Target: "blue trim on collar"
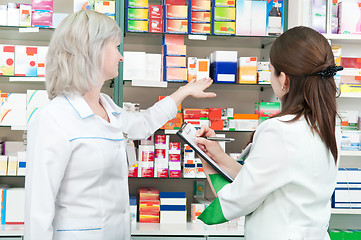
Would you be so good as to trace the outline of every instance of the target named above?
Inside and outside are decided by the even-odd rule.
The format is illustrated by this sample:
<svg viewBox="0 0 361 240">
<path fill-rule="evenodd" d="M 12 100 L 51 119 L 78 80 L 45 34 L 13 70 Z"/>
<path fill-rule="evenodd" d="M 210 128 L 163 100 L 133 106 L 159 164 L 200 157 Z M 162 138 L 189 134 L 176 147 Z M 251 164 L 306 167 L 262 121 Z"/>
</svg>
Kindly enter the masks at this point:
<svg viewBox="0 0 361 240">
<path fill-rule="evenodd" d="M 64 94 L 64 96 L 69 103 L 74 109 L 77 113 L 81 119 L 83 119 L 87 118 L 91 116 L 94 116 L 94 114 L 88 115 L 90 116 L 83 117 L 82 118 L 80 114 L 77 110 L 72 104 L 66 96 Z"/>
<path fill-rule="evenodd" d="M 75 140 L 82 139 L 100 139 L 114 141 L 121 141 L 125 139 L 113 139 L 109 138 L 97 137 L 75 137 L 77 138 L 70 139 L 69 142 L 71 142 Z"/>
<path fill-rule="evenodd" d="M 86 229 L 60 229 L 56 231 L 89 231 L 96 230 L 100 230 L 103 228 L 90 228 Z"/>
</svg>

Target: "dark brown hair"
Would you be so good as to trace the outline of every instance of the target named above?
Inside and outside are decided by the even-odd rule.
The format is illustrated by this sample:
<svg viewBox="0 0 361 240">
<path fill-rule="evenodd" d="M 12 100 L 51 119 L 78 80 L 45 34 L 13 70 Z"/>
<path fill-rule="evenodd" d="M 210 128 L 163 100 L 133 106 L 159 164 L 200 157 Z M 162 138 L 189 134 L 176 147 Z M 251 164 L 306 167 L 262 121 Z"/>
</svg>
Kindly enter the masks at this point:
<svg viewBox="0 0 361 240">
<path fill-rule="evenodd" d="M 275 40 L 270 51 L 270 61 L 275 70 L 275 73 L 278 77 L 283 71 L 289 79 L 289 90 L 282 98 L 282 110 L 276 117 L 291 114 L 296 116 L 290 121 L 296 121 L 303 115 L 311 129 L 319 135 L 322 140 L 330 150 L 336 163 L 338 154 L 335 134 L 336 118 L 337 114 L 336 99 L 337 90 L 333 77 L 323 78 L 318 75 L 311 75 L 328 68 L 326 67 L 335 65 L 331 46 L 324 36 L 312 29 L 307 27 L 295 27 L 287 31 Z"/>
</svg>

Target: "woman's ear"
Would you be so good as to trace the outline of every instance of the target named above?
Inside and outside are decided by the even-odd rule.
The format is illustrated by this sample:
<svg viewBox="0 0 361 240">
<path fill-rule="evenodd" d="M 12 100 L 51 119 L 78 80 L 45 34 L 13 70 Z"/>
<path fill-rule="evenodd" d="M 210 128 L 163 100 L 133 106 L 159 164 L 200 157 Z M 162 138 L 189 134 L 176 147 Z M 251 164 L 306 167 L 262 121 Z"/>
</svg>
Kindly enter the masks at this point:
<svg viewBox="0 0 361 240">
<path fill-rule="evenodd" d="M 282 91 L 288 92 L 289 90 L 290 81 L 288 76 L 283 72 L 281 72 L 279 78 L 280 83 L 282 88 Z"/>
</svg>

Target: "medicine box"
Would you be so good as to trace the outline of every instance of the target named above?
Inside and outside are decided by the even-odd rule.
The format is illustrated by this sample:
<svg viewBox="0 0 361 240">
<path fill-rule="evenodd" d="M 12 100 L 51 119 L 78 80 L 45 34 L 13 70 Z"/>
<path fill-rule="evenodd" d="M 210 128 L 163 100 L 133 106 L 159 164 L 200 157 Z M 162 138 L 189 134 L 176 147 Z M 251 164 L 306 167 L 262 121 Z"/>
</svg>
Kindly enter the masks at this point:
<svg viewBox="0 0 361 240">
<path fill-rule="evenodd" d="M 129 8 L 128 7 L 127 15 L 128 16 L 126 16 L 128 20 L 148 20 L 148 9 Z"/>
<path fill-rule="evenodd" d="M 164 22 L 164 32 L 167 33 L 174 33 L 187 34 L 188 32 L 188 20 L 182 20 L 166 19 Z"/>
<path fill-rule="evenodd" d="M 208 11 L 208 13 L 211 9 L 211 1 L 209 0 L 189 0 L 189 5 L 190 11 Z"/>
<path fill-rule="evenodd" d="M 235 0 L 212 0 L 212 5 L 215 7 L 235 7 Z"/>
<path fill-rule="evenodd" d="M 213 25 L 213 32 L 211 32 L 215 35 L 235 35 L 235 22 L 229 22 L 219 21 L 215 21 Z"/>
<path fill-rule="evenodd" d="M 20 16 L 19 25 L 22 26 L 26 27 L 31 26 L 32 7 L 30 4 L 20 4 Z"/>
<path fill-rule="evenodd" d="M 108 16 L 113 19 L 115 19 L 115 1 L 95 1 L 95 3 L 94 7 L 95 11 L 102 13 Z"/>
<path fill-rule="evenodd" d="M 53 0 L 32 0 L 32 8 L 36 10 L 40 10 L 53 11 Z"/>
<path fill-rule="evenodd" d="M 237 83 L 256 84 L 257 84 L 257 57 L 240 57 L 238 63 L 238 74 Z"/>
<path fill-rule="evenodd" d="M 252 1 L 244 0 L 236 0 L 236 35 L 242 35 L 247 36 L 251 35 L 251 17 Z"/>
<path fill-rule="evenodd" d="M 211 15 L 210 12 L 202 12 L 194 11 L 192 12 L 191 13 L 191 22 L 197 22 L 210 23 L 211 19 Z"/>
<path fill-rule="evenodd" d="M 164 67 L 163 70 L 163 81 L 180 82 L 187 82 L 187 69 L 185 68 L 172 68 Z"/>
<path fill-rule="evenodd" d="M 125 0 L 127 4 L 127 7 L 136 8 L 148 8 L 148 0 Z"/>
<path fill-rule="evenodd" d="M 236 8 L 232 7 L 224 8 L 226 7 L 215 7 L 213 13 L 212 11 L 213 16 L 213 20 L 216 21 L 235 21 L 236 19 Z"/>
<path fill-rule="evenodd" d="M 201 34 L 210 35 L 211 31 L 211 24 L 209 23 L 190 23 L 190 28 L 189 33 L 194 34 Z"/>
<path fill-rule="evenodd" d="M 199 80 L 205 78 L 209 78 L 210 74 L 210 66 L 209 59 L 199 59 L 198 57 L 197 62 L 197 67 L 196 80 Z"/>
<path fill-rule="evenodd" d="M 32 16 L 32 26 L 42 28 L 50 28 L 52 27 L 53 13 L 52 11 L 43 10 L 39 10 L 33 9 Z"/>
<path fill-rule="evenodd" d="M 13 45 L 4 45 L 0 44 L 0 75 L 9 76 L 13 76 L 14 74 L 15 69 L 14 65 L 15 55 L 15 46 Z"/>
<path fill-rule="evenodd" d="M 188 6 L 176 5 L 164 5 L 164 19 L 187 19 L 188 17 Z"/>
<path fill-rule="evenodd" d="M 149 32 L 158 33 L 162 33 L 163 31 L 163 23 L 162 19 L 149 19 Z"/>
<path fill-rule="evenodd" d="M 10 26 L 19 26 L 20 22 L 20 11 L 19 4 L 15 3 L 8 3 L 7 6 L 8 6 L 7 11 L 7 25 Z"/>
<path fill-rule="evenodd" d="M 164 62 L 166 67 L 182 68 L 186 68 L 187 67 L 186 62 L 186 57 L 174 56 L 164 56 Z"/>
<path fill-rule="evenodd" d="M 359 151 L 361 150 L 360 146 L 361 138 L 360 133 L 356 131 L 344 131 L 342 132 L 341 145 L 341 149 L 347 151 Z"/>
<path fill-rule="evenodd" d="M 37 75 L 37 47 L 16 45 L 15 48 L 15 76 L 19 76 L 36 77 Z"/>
<path fill-rule="evenodd" d="M 266 24 L 267 18 L 266 16 L 267 6 L 265 1 L 252 1 L 251 16 L 251 35 L 254 36 L 265 36 L 266 34 Z"/>
<path fill-rule="evenodd" d="M 342 130 L 358 130 L 359 126 L 358 125 L 359 118 L 358 113 L 358 111 L 341 111 L 340 110 L 339 115 L 341 118 L 341 126 Z"/>
<path fill-rule="evenodd" d="M 129 32 L 148 32 L 148 21 L 144 20 L 143 21 L 139 20 L 129 20 L 127 21 L 126 22 L 126 31 Z"/>
<path fill-rule="evenodd" d="M 163 15 L 163 6 L 161 5 L 149 5 L 149 19 L 162 19 Z"/>
<path fill-rule="evenodd" d="M 163 45 L 163 55 L 168 56 L 186 56 L 186 45 Z"/>
</svg>

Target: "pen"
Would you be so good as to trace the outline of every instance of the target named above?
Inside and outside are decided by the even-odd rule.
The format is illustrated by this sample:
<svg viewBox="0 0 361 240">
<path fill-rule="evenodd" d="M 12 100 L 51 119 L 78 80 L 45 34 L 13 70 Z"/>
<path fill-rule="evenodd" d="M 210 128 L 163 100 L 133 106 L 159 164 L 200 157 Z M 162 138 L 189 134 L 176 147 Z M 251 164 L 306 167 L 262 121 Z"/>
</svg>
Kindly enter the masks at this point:
<svg viewBox="0 0 361 240">
<path fill-rule="evenodd" d="M 215 141 L 223 141 L 227 142 L 234 141 L 236 140 L 234 138 L 230 138 L 216 137 L 202 137 L 208 140 Z"/>
</svg>

